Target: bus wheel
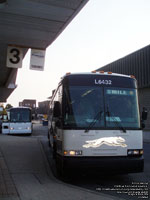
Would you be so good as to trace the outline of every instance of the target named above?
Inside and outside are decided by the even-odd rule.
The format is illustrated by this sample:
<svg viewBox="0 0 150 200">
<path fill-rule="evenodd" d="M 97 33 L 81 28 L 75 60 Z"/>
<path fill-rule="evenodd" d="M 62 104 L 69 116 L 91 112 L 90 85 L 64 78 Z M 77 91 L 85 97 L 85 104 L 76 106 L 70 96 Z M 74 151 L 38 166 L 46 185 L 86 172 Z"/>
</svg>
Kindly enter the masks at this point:
<svg viewBox="0 0 150 200">
<path fill-rule="evenodd" d="M 56 165 L 56 169 L 58 177 L 61 177 L 62 175 L 61 171 L 62 173 L 61 168 L 61 162 L 57 154 L 56 157 L 56 163 L 55 161 Z"/>
<path fill-rule="evenodd" d="M 49 131 L 48 129 L 47 135 L 48 139 L 50 139 L 49 132 Z"/>
<path fill-rule="evenodd" d="M 48 144 L 50 148 L 51 146 L 50 141 L 49 130 L 48 132 Z"/>
<path fill-rule="evenodd" d="M 64 168 L 62 160 L 60 159 L 58 155 L 56 155 L 56 169 L 58 177 L 59 178 L 63 179 L 63 181 L 66 177 L 67 176 L 66 171 Z"/>
<path fill-rule="evenodd" d="M 56 145 L 57 144 L 53 143 L 53 152 L 52 150 L 53 159 L 56 159 Z"/>
<path fill-rule="evenodd" d="M 51 139 L 48 139 L 48 143 L 49 147 L 51 147 L 50 140 Z"/>
</svg>

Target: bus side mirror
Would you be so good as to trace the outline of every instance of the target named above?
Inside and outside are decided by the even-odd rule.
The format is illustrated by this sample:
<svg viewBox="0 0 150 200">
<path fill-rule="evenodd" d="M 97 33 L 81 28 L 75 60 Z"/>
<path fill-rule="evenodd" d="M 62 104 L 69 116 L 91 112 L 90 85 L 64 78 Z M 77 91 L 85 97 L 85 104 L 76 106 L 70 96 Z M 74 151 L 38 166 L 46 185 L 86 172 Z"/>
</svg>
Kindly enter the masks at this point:
<svg viewBox="0 0 150 200">
<path fill-rule="evenodd" d="M 62 124 L 61 125 L 61 120 L 57 120 L 55 124 L 56 126 L 56 127 L 60 128 Z"/>
<path fill-rule="evenodd" d="M 142 115 L 142 120 L 147 120 L 147 117 L 148 113 L 146 108 L 143 108 Z"/>
<path fill-rule="evenodd" d="M 56 101 L 54 104 L 53 115 L 53 117 L 57 118 L 60 117 L 61 113 L 61 109 L 60 102 Z"/>
</svg>

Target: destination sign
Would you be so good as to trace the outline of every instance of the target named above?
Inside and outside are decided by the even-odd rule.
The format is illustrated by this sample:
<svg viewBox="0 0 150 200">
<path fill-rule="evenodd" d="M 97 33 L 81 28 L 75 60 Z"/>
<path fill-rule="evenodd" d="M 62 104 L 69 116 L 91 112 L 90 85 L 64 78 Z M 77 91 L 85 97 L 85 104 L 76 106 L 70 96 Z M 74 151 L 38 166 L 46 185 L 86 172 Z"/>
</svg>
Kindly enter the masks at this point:
<svg viewBox="0 0 150 200">
<path fill-rule="evenodd" d="M 106 89 L 106 94 L 111 95 L 119 95 L 126 96 L 130 96 L 134 95 L 133 91 L 123 90 L 114 90 L 108 89 L 107 91 Z"/>
<path fill-rule="evenodd" d="M 64 79 L 62 79 L 63 84 L 67 85 L 78 86 L 88 86 L 105 87 L 116 87 L 133 88 L 137 88 L 137 83 L 135 79 L 128 77 L 121 76 L 109 75 L 102 75 L 98 74 L 94 75 L 86 74 L 70 74 L 72 75 L 65 76 Z"/>
</svg>

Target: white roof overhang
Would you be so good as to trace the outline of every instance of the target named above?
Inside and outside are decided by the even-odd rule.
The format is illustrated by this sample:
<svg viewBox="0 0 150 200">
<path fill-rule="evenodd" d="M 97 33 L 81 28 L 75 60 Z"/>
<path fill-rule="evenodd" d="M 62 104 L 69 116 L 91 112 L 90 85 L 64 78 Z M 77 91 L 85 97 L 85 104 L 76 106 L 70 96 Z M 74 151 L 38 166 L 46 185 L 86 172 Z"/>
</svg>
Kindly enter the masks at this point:
<svg viewBox="0 0 150 200">
<path fill-rule="evenodd" d="M 10 68 L 6 67 L 7 49 L 8 45 L 12 45 L 24 48 L 24 56 L 29 48 L 42 49 L 46 49 L 58 36 L 65 28 L 89 0 L 0 0 L 0 102 L 5 102 L 8 97 L 16 87 L 16 83 L 17 69 Z"/>
</svg>

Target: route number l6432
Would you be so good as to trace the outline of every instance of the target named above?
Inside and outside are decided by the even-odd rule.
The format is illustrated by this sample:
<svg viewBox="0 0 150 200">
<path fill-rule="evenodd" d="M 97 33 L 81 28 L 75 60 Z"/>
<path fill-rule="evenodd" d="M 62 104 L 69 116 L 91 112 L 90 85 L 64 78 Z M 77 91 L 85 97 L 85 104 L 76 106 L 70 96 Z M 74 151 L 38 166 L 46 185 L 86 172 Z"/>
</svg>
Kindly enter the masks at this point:
<svg viewBox="0 0 150 200">
<path fill-rule="evenodd" d="M 95 84 L 100 85 L 112 85 L 112 80 L 102 80 L 98 79 L 97 81 L 95 78 Z"/>
</svg>

